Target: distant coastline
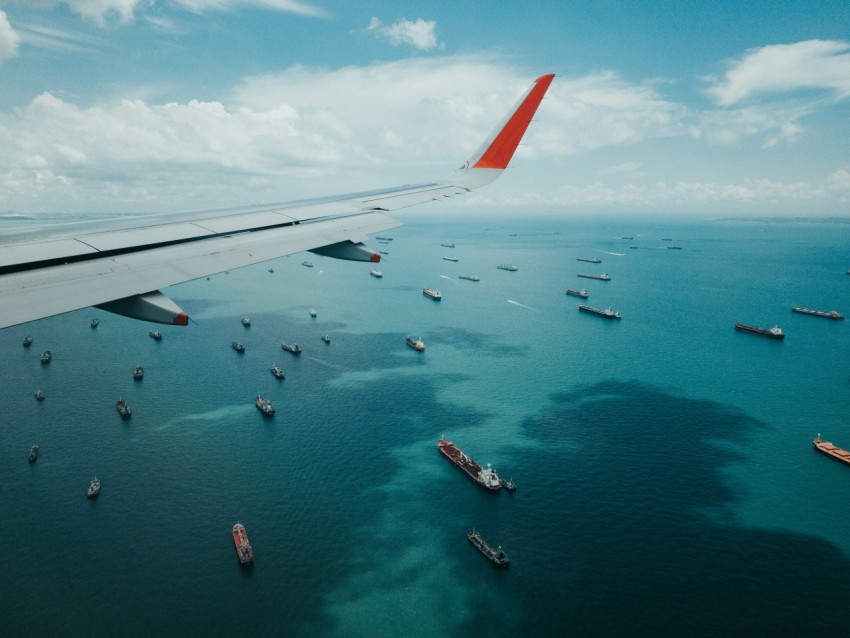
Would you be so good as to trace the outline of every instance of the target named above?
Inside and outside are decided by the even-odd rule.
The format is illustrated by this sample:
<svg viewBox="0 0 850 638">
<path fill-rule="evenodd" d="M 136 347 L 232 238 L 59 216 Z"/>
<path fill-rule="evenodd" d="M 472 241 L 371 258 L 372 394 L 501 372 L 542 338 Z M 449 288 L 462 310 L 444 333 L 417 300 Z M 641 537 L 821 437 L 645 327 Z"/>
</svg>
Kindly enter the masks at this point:
<svg viewBox="0 0 850 638">
<path fill-rule="evenodd" d="M 732 221 L 747 222 L 770 223 L 818 223 L 841 224 L 850 224 L 850 216 L 844 217 L 838 217 L 834 216 L 826 217 L 728 217 L 720 218 L 716 221 Z"/>
</svg>

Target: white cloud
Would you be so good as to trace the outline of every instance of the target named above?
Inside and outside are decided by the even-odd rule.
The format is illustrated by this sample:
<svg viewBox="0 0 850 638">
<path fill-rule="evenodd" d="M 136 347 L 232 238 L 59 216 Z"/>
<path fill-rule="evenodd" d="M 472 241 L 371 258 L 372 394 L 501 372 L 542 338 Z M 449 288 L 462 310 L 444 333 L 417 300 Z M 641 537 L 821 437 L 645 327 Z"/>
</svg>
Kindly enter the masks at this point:
<svg viewBox="0 0 850 638">
<path fill-rule="evenodd" d="M 94 22 L 101 26 L 105 26 L 110 17 L 116 16 L 119 23 L 126 24 L 132 21 L 136 10 L 142 6 L 151 4 L 153 0 L 62 0 L 73 12 L 77 13 L 83 18 Z"/>
<path fill-rule="evenodd" d="M 810 40 L 791 44 L 771 45 L 748 51 L 742 59 L 731 63 L 723 79 L 708 91 L 721 106 L 731 106 L 752 97 L 764 94 L 788 93 L 802 89 L 815 89 L 831 91 L 837 99 L 850 97 L 850 42 Z"/>
<path fill-rule="evenodd" d="M 846 169 L 841 169 L 831 174 L 828 179 L 830 190 L 843 202 L 850 202 L 850 170 Z"/>
<path fill-rule="evenodd" d="M 403 18 L 390 25 L 384 25 L 377 17 L 372 17 L 367 31 L 374 33 L 377 37 L 388 40 L 394 46 L 405 44 L 412 46 L 418 50 L 429 50 L 438 47 L 435 21 L 427 21 L 421 18 L 411 21 Z"/>
<path fill-rule="evenodd" d="M 20 38 L 9 22 L 6 13 L 0 9 L 0 65 L 6 60 L 15 56 L 20 42 Z"/>
<path fill-rule="evenodd" d="M 207 11 L 226 11 L 250 6 L 270 10 L 312 17 L 328 17 L 327 12 L 309 3 L 292 0 L 173 0 L 179 5 L 195 13 L 203 13 Z"/>
</svg>

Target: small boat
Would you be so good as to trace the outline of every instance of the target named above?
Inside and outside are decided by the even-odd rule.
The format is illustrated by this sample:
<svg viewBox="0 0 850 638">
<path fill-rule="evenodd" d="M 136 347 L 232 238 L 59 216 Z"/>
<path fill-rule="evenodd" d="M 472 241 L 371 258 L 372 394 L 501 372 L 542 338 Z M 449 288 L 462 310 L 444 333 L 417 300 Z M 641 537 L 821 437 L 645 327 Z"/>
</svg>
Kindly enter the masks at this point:
<svg viewBox="0 0 850 638">
<path fill-rule="evenodd" d="M 258 395 L 255 400 L 255 404 L 258 409 L 266 416 L 273 416 L 275 413 L 275 409 L 271 401 L 267 400 L 260 395 Z"/>
<path fill-rule="evenodd" d="M 128 405 L 123 399 L 116 400 L 116 408 L 122 418 L 125 419 L 130 418 L 132 413 Z"/>
<path fill-rule="evenodd" d="M 142 366 L 138 363 L 134 370 L 133 374 L 133 378 L 136 380 L 142 380 L 144 375 L 144 371 Z"/>
<path fill-rule="evenodd" d="M 458 262 L 459 260 L 458 258 L 452 257 L 443 257 L 442 259 L 447 261 L 454 262 Z"/>
<path fill-rule="evenodd" d="M 311 268 L 313 267 L 313 263 L 309 261 L 304 261 L 303 260 L 302 265 L 306 267 Z"/>
<path fill-rule="evenodd" d="M 374 269 L 373 269 L 371 270 L 370 271 L 370 275 L 376 278 L 381 278 L 384 276 L 383 275 L 382 271 Z"/>
<path fill-rule="evenodd" d="M 22 343 L 23 347 L 29 347 L 31 344 L 33 340 L 32 336 L 28 335 L 26 336 L 25 336 Z"/>
<path fill-rule="evenodd" d="M 279 379 L 284 379 L 285 375 L 284 371 L 276 364 L 271 367 L 271 372 L 275 377 Z"/>
<path fill-rule="evenodd" d="M 621 315 L 617 312 L 612 310 L 610 307 L 605 309 L 600 309 L 585 305 L 579 305 L 579 310 L 584 312 L 610 319 L 621 319 Z"/>
<path fill-rule="evenodd" d="M 242 325 L 246 327 L 250 327 L 252 324 L 251 319 L 247 316 L 242 316 L 241 321 Z"/>
<path fill-rule="evenodd" d="M 379 254 L 383 255 L 387 255 L 389 254 L 388 251 L 379 250 Z"/>
<path fill-rule="evenodd" d="M 322 341 L 327 344 L 331 342 L 330 336 L 326 334 L 321 337 Z"/>
<path fill-rule="evenodd" d="M 601 263 L 602 260 L 598 258 L 591 258 L 577 257 L 576 260 L 579 261 L 583 262 L 594 263 L 596 264 Z"/>
<path fill-rule="evenodd" d="M 483 555 L 495 565 L 499 567 L 508 567 L 510 560 L 500 546 L 494 550 L 481 536 L 476 530 L 472 529 L 467 532 L 468 539 L 472 545 L 478 549 Z"/>
<path fill-rule="evenodd" d="M 49 363 L 52 357 L 51 351 L 47 350 L 42 353 L 42 354 L 40 358 L 41 364 L 45 364 Z"/>
<path fill-rule="evenodd" d="M 781 340 L 785 338 L 785 335 L 781 329 L 776 325 L 772 328 L 766 329 L 755 326 L 746 325 L 741 323 L 735 323 L 735 329 L 739 331 L 768 337 L 769 338 Z"/>
<path fill-rule="evenodd" d="M 315 318 L 317 317 L 317 313 L 315 309 L 310 309 L 309 312 L 309 314 L 311 318 Z"/>
<path fill-rule="evenodd" d="M 243 525 L 237 522 L 232 529 L 232 535 L 238 558 L 241 564 L 245 565 L 253 563 L 253 552 Z"/>
<path fill-rule="evenodd" d="M 480 277 L 476 275 L 462 274 L 461 273 L 458 277 L 462 279 L 468 280 L 476 282 L 480 281 Z"/>
<path fill-rule="evenodd" d="M 283 350 L 287 351 L 293 354 L 301 354 L 302 350 L 298 344 L 289 344 L 283 343 L 281 346 Z"/>
<path fill-rule="evenodd" d="M 628 240 L 633 240 L 634 238 L 634 236 L 621 236 L 621 239 Z"/>
<path fill-rule="evenodd" d="M 837 320 L 843 320 L 846 318 L 836 310 L 829 310 L 831 311 L 812 309 L 801 306 L 793 306 L 791 311 L 798 313 Z"/>
<path fill-rule="evenodd" d="M 672 250 L 682 250 L 682 248 L 681 246 L 677 246 L 671 245 L 672 246 L 667 246 L 667 249 Z"/>
<path fill-rule="evenodd" d="M 436 301 L 440 301 L 442 297 L 440 290 L 433 290 L 429 288 L 423 288 L 422 293 L 426 296 Z"/>
<path fill-rule="evenodd" d="M 101 481 L 95 476 L 93 480 L 90 483 L 90 485 L 87 491 L 87 498 L 93 498 L 97 497 L 100 491 L 101 487 Z"/>
<path fill-rule="evenodd" d="M 506 479 L 500 477 L 500 482 L 503 487 L 509 491 L 516 491 L 516 486 L 512 479 Z"/>
<path fill-rule="evenodd" d="M 29 462 L 32 463 L 36 461 L 38 456 L 39 450 L 39 446 L 36 444 L 31 447 L 31 449 L 28 459 L 29 457 Z"/>
<path fill-rule="evenodd" d="M 273 268 L 269 268 L 268 271 L 270 273 L 274 273 L 274 269 Z"/>
<path fill-rule="evenodd" d="M 405 338 L 408 346 L 420 352 L 424 352 L 426 347 L 423 340 L 419 337 L 415 338 L 409 336 Z"/>
<path fill-rule="evenodd" d="M 149 336 L 154 339 L 158 341 L 162 339 L 162 334 L 157 330 L 153 330 L 149 332 Z"/>
<path fill-rule="evenodd" d="M 39 401 L 44 400 L 45 396 L 42 390 L 41 389 L 37 389 L 33 394 L 34 398 Z"/>
<path fill-rule="evenodd" d="M 577 276 L 579 277 L 588 278 L 605 281 L 610 281 L 611 277 L 606 273 L 601 274 L 597 275 L 596 274 L 578 273 Z"/>
<path fill-rule="evenodd" d="M 571 289 L 567 289 L 565 292 L 566 295 L 578 297 L 587 299 L 589 296 L 587 290 L 583 289 L 579 290 Z"/>
<path fill-rule="evenodd" d="M 93 318 L 90 322 L 90 326 L 93 328 L 97 328 L 97 327 L 99 324 L 99 319 L 97 318 Z"/>
<path fill-rule="evenodd" d="M 512 272 L 516 272 L 519 268 L 512 264 L 501 264 L 496 267 L 499 269 Z"/>
<path fill-rule="evenodd" d="M 237 341 L 233 341 L 231 345 L 233 349 L 240 353 L 244 353 L 245 349 L 243 345 L 239 342 Z"/>
</svg>

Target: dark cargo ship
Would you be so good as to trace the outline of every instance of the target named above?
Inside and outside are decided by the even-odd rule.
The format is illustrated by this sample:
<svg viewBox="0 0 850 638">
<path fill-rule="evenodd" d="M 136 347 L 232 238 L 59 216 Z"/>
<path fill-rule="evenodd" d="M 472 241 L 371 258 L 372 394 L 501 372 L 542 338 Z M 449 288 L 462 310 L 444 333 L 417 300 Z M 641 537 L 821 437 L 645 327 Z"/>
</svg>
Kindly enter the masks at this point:
<svg viewBox="0 0 850 638">
<path fill-rule="evenodd" d="M 741 323 L 736 323 L 735 326 L 736 330 L 780 340 L 785 338 L 785 335 L 778 326 L 768 329 L 761 328 L 759 327 L 746 325 Z"/>
<path fill-rule="evenodd" d="M 496 491 L 501 489 L 502 485 L 498 476 L 494 469 L 489 466 L 485 469 L 458 448 L 449 440 L 442 439 L 438 441 L 438 447 L 441 453 L 477 483 L 488 490 Z"/>
</svg>

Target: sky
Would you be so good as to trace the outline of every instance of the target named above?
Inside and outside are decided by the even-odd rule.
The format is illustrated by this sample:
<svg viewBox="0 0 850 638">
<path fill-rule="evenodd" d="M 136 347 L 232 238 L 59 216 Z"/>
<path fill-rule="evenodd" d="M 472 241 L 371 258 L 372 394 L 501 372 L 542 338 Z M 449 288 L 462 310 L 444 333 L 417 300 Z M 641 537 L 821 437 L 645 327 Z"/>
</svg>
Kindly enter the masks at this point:
<svg viewBox="0 0 850 638">
<path fill-rule="evenodd" d="M 535 2 L 262 0 L 0 0 L 0 214 L 142 213 L 197 210 L 309 198 L 441 179 L 463 164 L 536 77 L 550 72 L 557 75 L 509 169 L 493 184 L 467 196 L 431 205 L 445 212 L 469 210 L 501 214 L 850 217 L 850 1 L 804 0 L 687 2 L 606 0 L 539 0 Z"/>
</svg>

